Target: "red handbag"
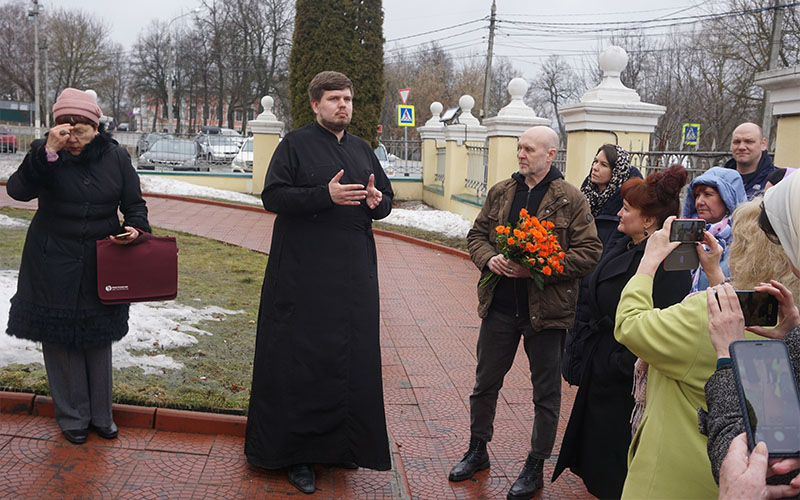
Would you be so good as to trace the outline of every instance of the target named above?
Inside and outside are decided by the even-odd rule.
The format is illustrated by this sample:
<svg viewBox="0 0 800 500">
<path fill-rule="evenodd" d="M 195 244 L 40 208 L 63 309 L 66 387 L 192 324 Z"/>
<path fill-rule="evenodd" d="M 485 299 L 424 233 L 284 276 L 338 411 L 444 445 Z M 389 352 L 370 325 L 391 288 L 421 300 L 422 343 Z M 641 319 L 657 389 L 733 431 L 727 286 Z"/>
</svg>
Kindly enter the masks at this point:
<svg viewBox="0 0 800 500">
<path fill-rule="evenodd" d="M 116 244 L 108 239 L 96 241 L 97 259 L 97 290 L 101 302 L 107 305 L 122 304 L 134 302 L 171 300 L 177 296 L 177 257 L 178 251 L 175 236 L 156 237 L 142 231 L 140 235 L 133 243 L 125 245 Z"/>
</svg>

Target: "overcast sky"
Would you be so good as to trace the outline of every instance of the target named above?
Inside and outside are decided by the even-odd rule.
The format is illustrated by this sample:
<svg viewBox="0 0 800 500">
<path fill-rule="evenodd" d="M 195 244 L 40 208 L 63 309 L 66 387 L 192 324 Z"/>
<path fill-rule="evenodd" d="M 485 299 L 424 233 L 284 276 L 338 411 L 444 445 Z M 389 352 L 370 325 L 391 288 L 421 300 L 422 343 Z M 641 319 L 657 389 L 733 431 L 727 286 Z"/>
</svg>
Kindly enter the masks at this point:
<svg viewBox="0 0 800 500">
<path fill-rule="evenodd" d="M 637 0 L 607 0 L 603 2 L 580 0 L 535 1 L 531 0 L 497 0 L 498 29 L 495 41 L 495 55 L 510 57 L 525 77 L 532 77 L 537 65 L 551 54 L 557 53 L 573 61 L 582 58 L 595 58 L 586 54 L 596 52 L 600 46 L 608 45 L 596 31 L 580 34 L 553 33 L 539 36 L 525 36 L 527 26 L 518 22 L 575 23 L 588 22 L 640 21 L 666 17 L 690 16 L 705 13 L 711 8 L 724 9 L 725 2 L 721 0 L 664 0 L 654 3 Z M 383 0 L 385 13 L 384 34 L 387 41 L 386 51 L 388 55 L 400 45 L 411 47 L 435 39 L 447 49 L 460 57 L 467 57 L 471 54 L 485 54 L 487 49 L 488 22 L 479 20 L 490 15 L 491 0 Z M 57 7 L 78 9 L 91 13 L 107 22 L 112 28 L 112 39 L 129 50 L 139 34 L 153 19 L 170 20 L 200 5 L 198 0 L 136 0 L 120 1 L 98 0 L 39 0 L 46 7 Z M 397 40 L 396 39 L 435 30 L 441 30 L 434 33 Z M 442 30 L 458 24 L 463 26 Z"/>
</svg>

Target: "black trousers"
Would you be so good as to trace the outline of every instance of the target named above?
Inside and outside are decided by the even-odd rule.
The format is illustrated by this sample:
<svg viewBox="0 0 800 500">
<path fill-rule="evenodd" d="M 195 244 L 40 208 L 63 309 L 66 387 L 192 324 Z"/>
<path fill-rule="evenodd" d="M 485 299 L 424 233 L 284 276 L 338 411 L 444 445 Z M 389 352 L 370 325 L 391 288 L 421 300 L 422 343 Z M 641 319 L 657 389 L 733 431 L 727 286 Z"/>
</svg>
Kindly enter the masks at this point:
<svg viewBox="0 0 800 500">
<path fill-rule="evenodd" d="M 564 329 L 548 329 L 534 332 L 528 318 L 510 316 L 491 310 L 482 322 L 477 347 L 476 381 L 470 399 L 471 435 L 489 442 L 493 435 L 493 425 L 499 392 L 506 374 L 511 369 L 521 335 L 528 359 L 533 387 L 534 418 L 529 455 L 536 459 L 545 459 L 550 457 L 556 436 L 561 398 L 561 374 L 560 370 L 565 334 Z"/>
</svg>

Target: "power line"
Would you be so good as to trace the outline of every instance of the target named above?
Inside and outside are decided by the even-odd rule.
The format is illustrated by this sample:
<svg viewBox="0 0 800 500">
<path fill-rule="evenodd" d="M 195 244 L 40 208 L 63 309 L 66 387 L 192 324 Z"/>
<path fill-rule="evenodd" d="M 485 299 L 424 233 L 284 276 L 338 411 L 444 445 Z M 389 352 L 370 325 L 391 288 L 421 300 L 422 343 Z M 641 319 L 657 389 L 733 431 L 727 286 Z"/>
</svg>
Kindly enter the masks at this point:
<svg viewBox="0 0 800 500">
<path fill-rule="evenodd" d="M 484 17 L 483 18 L 477 19 L 454 25 L 425 32 L 405 36 L 388 40 L 386 40 L 386 43 L 407 39 L 440 32 L 459 27 L 464 26 L 478 22 L 485 21 L 489 18 Z"/>
</svg>

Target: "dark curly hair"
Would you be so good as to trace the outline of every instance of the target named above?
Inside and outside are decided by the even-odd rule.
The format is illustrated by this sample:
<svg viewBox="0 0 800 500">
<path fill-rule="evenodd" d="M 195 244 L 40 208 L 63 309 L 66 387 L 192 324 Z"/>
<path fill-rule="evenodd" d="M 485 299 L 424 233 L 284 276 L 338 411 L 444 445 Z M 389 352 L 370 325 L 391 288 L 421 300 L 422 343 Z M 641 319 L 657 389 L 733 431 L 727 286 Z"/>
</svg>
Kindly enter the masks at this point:
<svg viewBox="0 0 800 500">
<path fill-rule="evenodd" d="M 662 227 L 666 218 L 672 215 L 678 215 L 680 207 L 680 195 L 681 191 L 688 181 L 688 175 L 683 166 L 675 164 L 667 168 L 648 175 L 646 179 L 632 178 L 625 182 L 621 188 L 621 195 L 628 204 L 639 210 L 643 217 L 656 217 L 658 227 Z"/>
</svg>

